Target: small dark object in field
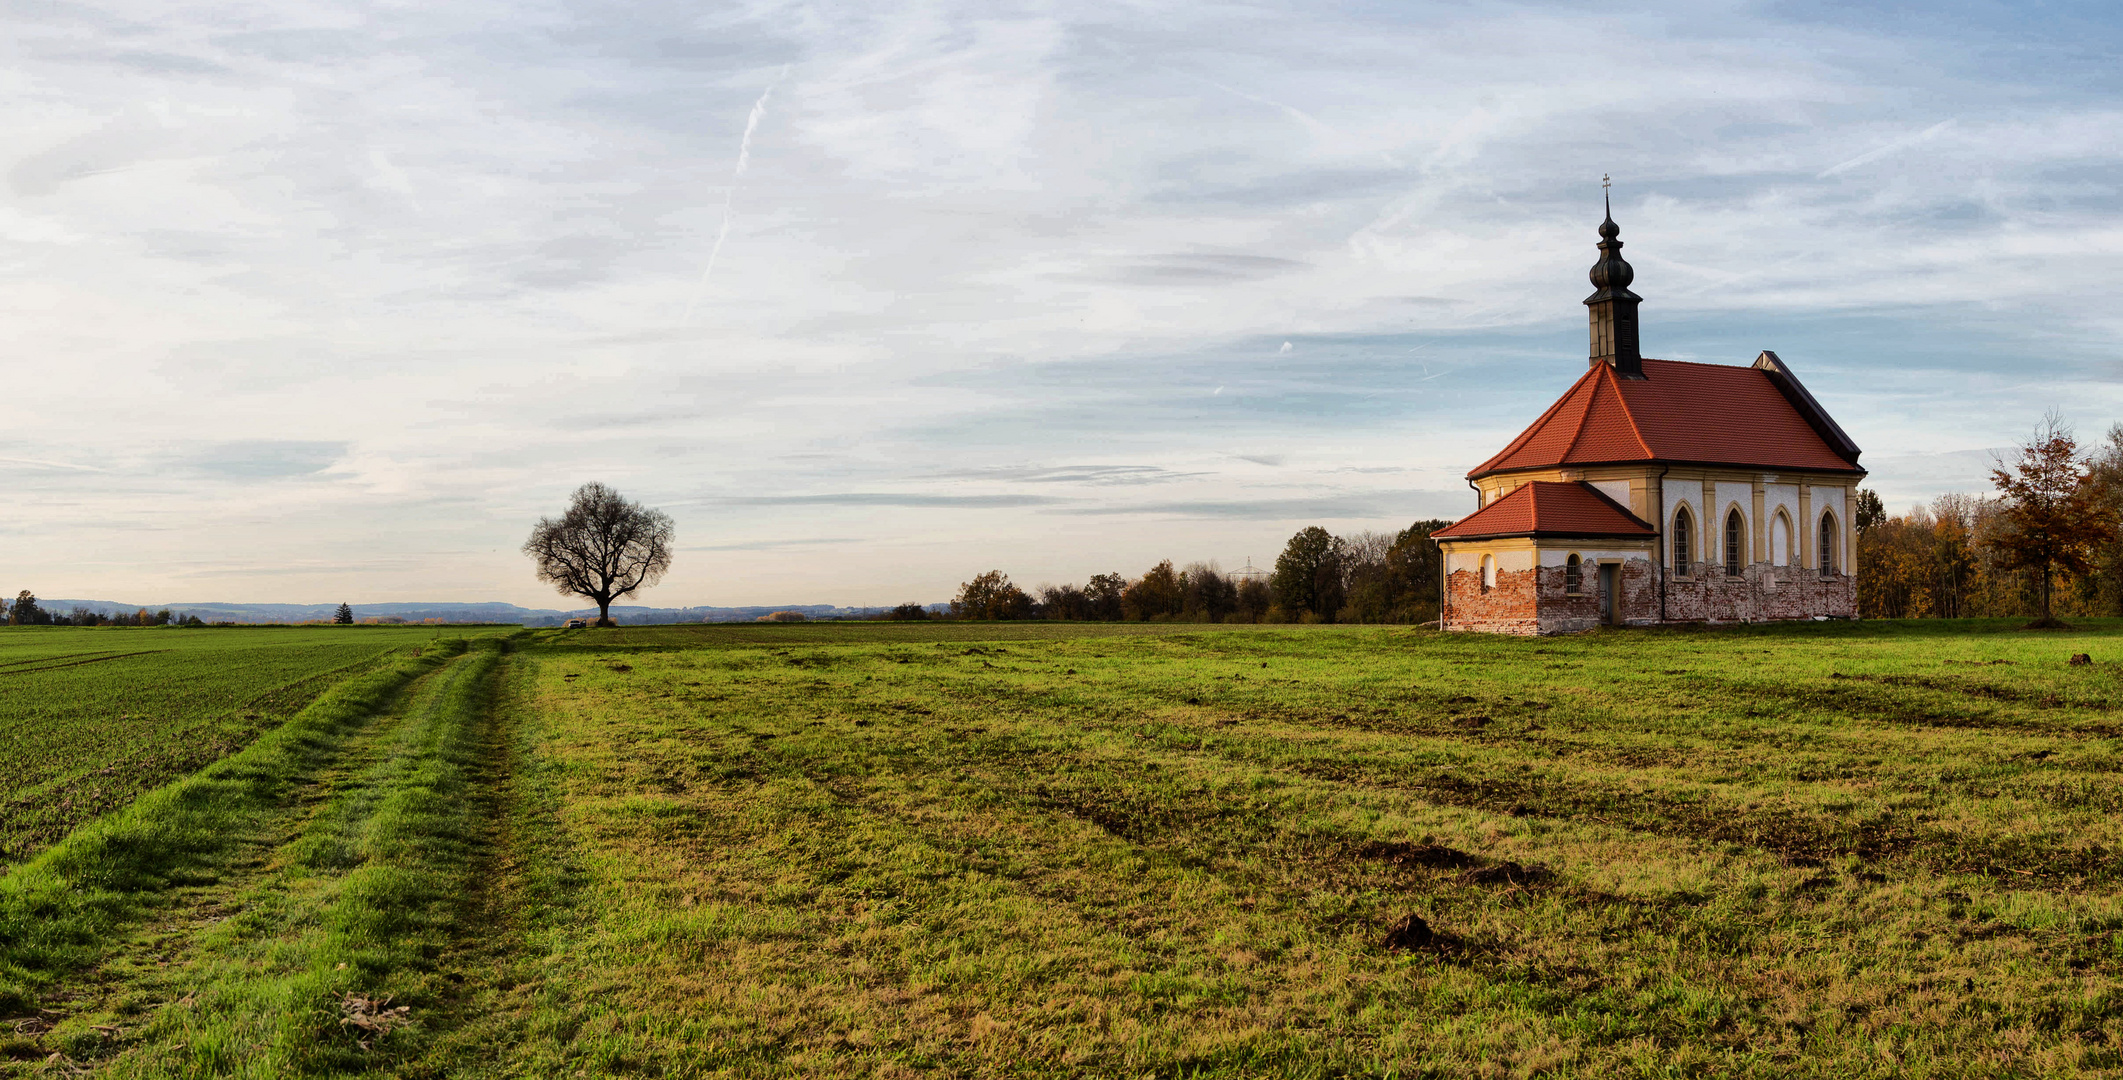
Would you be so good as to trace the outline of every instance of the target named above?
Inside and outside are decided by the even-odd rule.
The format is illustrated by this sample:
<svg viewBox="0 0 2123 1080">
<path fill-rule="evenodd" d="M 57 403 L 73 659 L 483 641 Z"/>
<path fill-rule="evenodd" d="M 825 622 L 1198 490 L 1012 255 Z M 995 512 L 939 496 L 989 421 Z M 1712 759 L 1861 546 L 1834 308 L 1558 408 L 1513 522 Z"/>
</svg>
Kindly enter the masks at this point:
<svg viewBox="0 0 2123 1080">
<path fill-rule="evenodd" d="M 1461 869 L 1475 865 L 1478 860 L 1473 856 L 1449 847 L 1435 844 L 1373 841 L 1360 846 L 1356 851 L 1357 857 L 1385 862 L 1395 866 Z"/>
<path fill-rule="evenodd" d="M 1066 670 L 1064 674 L 1072 676 L 1077 674 L 1076 669 L 1071 668 Z"/>
<path fill-rule="evenodd" d="M 1433 933 L 1425 921 L 1418 915 L 1411 912 L 1390 926 L 1380 942 L 1380 947 L 1392 950 L 1412 951 L 1424 948 L 1430 945 L 1433 939 Z"/>
<path fill-rule="evenodd" d="M 1682 675 L 1690 673 L 1685 669 L 1673 669 L 1663 671 L 1663 674 L 1668 675 Z"/>
<path fill-rule="evenodd" d="M 1199 698 L 1191 696 L 1185 699 L 1185 703 L 1192 705 L 1198 705 L 1201 703 Z"/>
<path fill-rule="evenodd" d="M 628 672 L 632 670 L 631 666 L 626 664 L 613 664 L 610 669 L 615 672 Z"/>
<path fill-rule="evenodd" d="M 1267 662 L 1262 662 L 1261 667 L 1266 668 L 1269 666 Z"/>
<path fill-rule="evenodd" d="M 342 1026 L 357 1029 L 356 1042 L 363 1051 L 371 1050 L 371 1042 L 397 1028 L 413 1024 L 408 1006 L 390 1006 L 391 997 L 374 998 L 356 994 L 348 993 L 340 996 Z"/>
<path fill-rule="evenodd" d="M 1523 865 L 1508 860 L 1491 865 L 1469 870 L 1461 875 L 1461 881 L 1472 884 L 1496 884 L 1501 883 L 1519 886 L 1535 884 L 1547 881 L 1554 877 L 1554 873 L 1542 864 Z"/>
<path fill-rule="evenodd" d="M 2091 666 L 2093 662 L 2089 654 L 2082 653 L 2072 655 L 2069 661 L 2070 666 Z"/>
<path fill-rule="evenodd" d="M 1471 696 L 1462 695 L 1449 699 L 1448 704 L 1458 704 L 1473 703 L 1478 700 Z"/>
<path fill-rule="evenodd" d="M 1474 715 L 1456 719 L 1456 725 L 1464 729 L 1480 730 L 1490 722 L 1490 718 L 1485 715 Z"/>
<path fill-rule="evenodd" d="M 857 719 L 852 722 L 855 726 L 866 726 L 871 722 L 866 719 Z"/>
</svg>

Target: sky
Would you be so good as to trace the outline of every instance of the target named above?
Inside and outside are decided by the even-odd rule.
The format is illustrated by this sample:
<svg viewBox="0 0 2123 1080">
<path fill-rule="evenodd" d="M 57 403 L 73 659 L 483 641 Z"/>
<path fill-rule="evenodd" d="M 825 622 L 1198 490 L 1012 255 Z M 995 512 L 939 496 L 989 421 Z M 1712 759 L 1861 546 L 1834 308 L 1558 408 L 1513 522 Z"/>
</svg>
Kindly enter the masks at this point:
<svg viewBox="0 0 2123 1080">
<path fill-rule="evenodd" d="M 936 601 L 991 567 L 1028 586 L 1199 560 L 1266 566 L 1299 527 L 1385 531 L 1474 509 L 1464 478 L 1580 375 L 1603 174 L 1637 279 L 1646 355 L 1740 365 L 1773 348 L 1854 438 L 1889 508 L 1985 487 L 1989 461 L 2055 409 L 2090 443 L 2123 418 L 2123 15 L 2098 4 L 1679 4 L 1588 12 L 1569 4 L 654 3 L 0 2 L 0 359 L 12 407 L 0 429 L 0 591 L 138 602 L 502 601 L 564 607 L 518 550 L 533 523 L 593 479 L 673 515 L 679 541 L 671 574 L 637 601 L 658 606 Z"/>
</svg>

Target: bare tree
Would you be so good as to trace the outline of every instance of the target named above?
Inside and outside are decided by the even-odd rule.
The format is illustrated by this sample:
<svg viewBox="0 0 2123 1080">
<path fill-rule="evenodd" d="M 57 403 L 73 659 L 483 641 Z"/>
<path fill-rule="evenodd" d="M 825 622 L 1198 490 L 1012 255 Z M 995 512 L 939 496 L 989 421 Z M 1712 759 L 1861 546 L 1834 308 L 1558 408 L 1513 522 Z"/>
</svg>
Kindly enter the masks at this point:
<svg viewBox="0 0 2123 1080">
<path fill-rule="evenodd" d="M 601 483 L 591 482 L 575 490 L 568 508 L 559 519 L 541 518 L 522 550 L 535 560 L 538 579 L 554 584 L 561 593 L 585 596 L 599 606 L 598 626 L 612 626 L 608 611 L 613 601 L 657 582 L 670 566 L 674 527 L 669 515 L 631 502 Z"/>
</svg>

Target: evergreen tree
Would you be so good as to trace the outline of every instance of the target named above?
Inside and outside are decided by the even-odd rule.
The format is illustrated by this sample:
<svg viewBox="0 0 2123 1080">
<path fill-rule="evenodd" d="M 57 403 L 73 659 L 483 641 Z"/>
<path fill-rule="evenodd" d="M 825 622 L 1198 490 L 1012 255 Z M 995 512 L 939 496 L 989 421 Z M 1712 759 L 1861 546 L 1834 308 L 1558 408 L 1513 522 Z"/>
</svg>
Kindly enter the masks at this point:
<svg viewBox="0 0 2123 1080">
<path fill-rule="evenodd" d="M 338 607 L 334 616 L 334 623 L 344 625 L 354 623 L 354 614 L 350 605 L 343 602 Z"/>
</svg>

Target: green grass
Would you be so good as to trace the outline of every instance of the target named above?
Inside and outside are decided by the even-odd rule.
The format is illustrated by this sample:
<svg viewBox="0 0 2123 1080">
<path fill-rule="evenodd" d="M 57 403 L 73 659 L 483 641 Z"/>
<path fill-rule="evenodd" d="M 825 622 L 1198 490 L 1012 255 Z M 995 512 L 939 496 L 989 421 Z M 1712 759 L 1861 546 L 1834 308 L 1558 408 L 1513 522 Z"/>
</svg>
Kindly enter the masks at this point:
<svg viewBox="0 0 2123 1080">
<path fill-rule="evenodd" d="M 0 874 L 78 826 L 239 749 L 299 711 L 328 687 L 381 664 L 390 652 L 436 638 L 435 627 L 263 628 L 115 628 L 0 627 Z"/>
<path fill-rule="evenodd" d="M 160 865 L 97 831 L 221 810 L 224 800 L 175 798 L 187 783 L 227 784 L 231 841 L 189 859 L 208 880 L 143 874 L 111 920 L 18 964 L 21 1009 L 42 1009 L 9 1053 L 110 1075 L 677 1076 L 2123 1076 L 2122 622 L 2090 622 L 2070 633 L 2022 633 L 2006 623 L 1858 623 L 1517 640 L 1393 629 L 921 625 L 673 627 L 530 633 L 403 672 L 395 688 L 361 690 L 360 719 L 323 720 L 331 696 L 282 731 L 317 733 L 308 757 L 280 734 L 71 837 L 0 883 L 0 957 L 13 898 L 57 869 Z M 351 996 L 406 1005 L 409 1024 L 361 1046 L 344 1017 Z M 1411 912 L 1435 932 L 1427 947 L 1394 951 L 1381 937 Z"/>
<path fill-rule="evenodd" d="M 1862 624 L 1512 640 L 1373 629 L 1184 629 L 1116 638 L 1036 627 L 864 628 L 678 628 L 551 636 L 528 650 L 527 750 L 554 790 L 547 843 L 580 878 L 525 921 L 505 1039 L 458 1060 L 463 1072 L 670 1075 L 1758 1075 L 1877 1076 L 2121 1075 L 2123 931 L 2118 875 L 2116 668 L 2067 668 L 2071 651 L 2123 659 L 2116 624 L 2064 636 L 2014 633 L 2006 626 Z M 1439 932 L 1436 947 L 1403 953 L 1379 946 L 1387 925 L 1413 911 Z"/>
<path fill-rule="evenodd" d="M 119 1077 L 190 1075 L 273 1077 L 358 1071 L 405 1039 L 391 1018 L 419 1009 L 421 1019 L 451 992 L 432 962 L 463 933 L 489 810 L 474 787 L 489 737 L 489 702 L 502 642 L 490 639 L 426 679 L 379 737 L 373 756 L 337 779 L 329 799 L 270 860 L 273 872 L 252 883 L 227 906 L 241 913 L 190 944 L 176 979 L 161 974 L 155 981 L 182 1004 L 153 1011 L 136 1037 L 119 1041 L 97 1034 L 76 1042 L 77 1053 L 117 1049 L 104 1074 Z M 367 1030 L 343 1022 L 357 1013 L 384 1022 Z"/>
</svg>

